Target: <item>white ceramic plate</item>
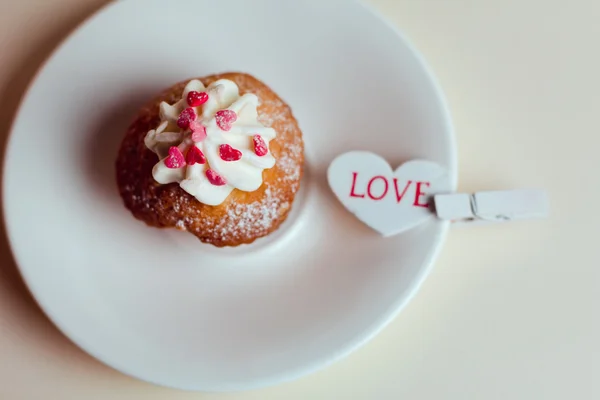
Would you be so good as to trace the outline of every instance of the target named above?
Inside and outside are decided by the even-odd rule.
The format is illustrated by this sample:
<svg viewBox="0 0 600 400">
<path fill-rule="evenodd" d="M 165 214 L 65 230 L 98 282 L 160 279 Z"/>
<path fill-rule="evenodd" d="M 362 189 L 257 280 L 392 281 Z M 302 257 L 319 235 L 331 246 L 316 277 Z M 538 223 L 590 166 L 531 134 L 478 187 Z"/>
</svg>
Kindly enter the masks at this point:
<svg viewBox="0 0 600 400">
<path fill-rule="evenodd" d="M 423 281 L 445 236 L 448 225 L 433 221 L 398 237 L 383 239 L 344 210 L 327 187 L 326 168 L 335 155 L 355 148 L 379 153 L 395 165 L 412 158 L 427 158 L 449 168 L 455 180 L 455 148 L 449 115 L 439 90 L 421 59 L 397 32 L 361 4 L 350 1 L 276 1 L 130 0 L 113 3 L 84 24 L 57 50 L 34 81 L 17 116 L 7 152 L 4 186 L 5 215 L 12 248 L 27 285 L 45 312 L 70 339 L 97 358 L 123 372 L 154 383 L 184 389 L 217 391 L 249 389 L 291 380 L 337 360 L 370 339 L 404 306 Z M 119 141 L 139 106 L 158 91 L 182 79 L 231 70 L 247 71 L 263 80 L 289 102 L 305 133 L 307 174 L 292 215 L 280 231 L 252 245 L 230 250 L 216 249 L 178 231 L 153 229 L 134 219 L 123 206 L 115 185 L 113 166 Z"/>
</svg>

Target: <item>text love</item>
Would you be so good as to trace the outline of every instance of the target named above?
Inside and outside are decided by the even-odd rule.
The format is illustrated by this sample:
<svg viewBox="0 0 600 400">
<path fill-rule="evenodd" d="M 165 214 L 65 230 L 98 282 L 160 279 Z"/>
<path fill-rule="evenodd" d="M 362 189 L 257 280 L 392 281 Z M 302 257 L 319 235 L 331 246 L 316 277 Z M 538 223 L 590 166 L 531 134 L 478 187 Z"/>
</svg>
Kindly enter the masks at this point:
<svg viewBox="0 0 600 400">
<path fill-rule="evenodd" d="M 388 194 L 394 197 L 399 204 L 406 196 L 411 186 L 415 186 L 414 202 L 412 196 L 409 197 L 410 201 L 413 201 L 412 205 L 416 207 L 422 207 L 427 208 L 428 206 L 424 198 L 426 195 L 422 188 L 430 186 L 430 182 L 416 181 L 409 180 L 405 182 L 399 183 L 397 178 L 388 178 L 384 176 L 376 176 L 371 178 L 368 182 L 366 188 L 361 188 L 357 189 L 358 172 L 352 172 L 353 177 L 350 197 L 355 198 L 368 198 L 375 201 L 379 201 L 385 198 Z M 391 185 L 394 190 L 389 190 Z"/>
</svg>

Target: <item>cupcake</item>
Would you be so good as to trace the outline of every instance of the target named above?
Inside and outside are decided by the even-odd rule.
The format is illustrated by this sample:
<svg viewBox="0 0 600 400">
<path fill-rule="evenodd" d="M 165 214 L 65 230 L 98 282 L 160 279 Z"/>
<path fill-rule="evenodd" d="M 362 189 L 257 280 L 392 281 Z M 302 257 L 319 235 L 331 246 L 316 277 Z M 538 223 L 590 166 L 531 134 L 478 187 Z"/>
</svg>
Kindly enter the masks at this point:
<svg viewBox="0 0 600 400">
<path fill-rule="evenodd" d="M 241 73 L 225 73 L 178 83 L 165 91 L 140 110 L 136 118 L 127 131 L 121 144 L 116 163 L 117 184 L 125 206 L 138 219 L 153 227 L 174 228 L 191 233 L 203 242 L 220 247 L 248 244 L 275 231 L 288 216 L 303 174 L 304 148 L 301 130 L 288 105 L 266 85 L 250 75 Z"/>
</svg>

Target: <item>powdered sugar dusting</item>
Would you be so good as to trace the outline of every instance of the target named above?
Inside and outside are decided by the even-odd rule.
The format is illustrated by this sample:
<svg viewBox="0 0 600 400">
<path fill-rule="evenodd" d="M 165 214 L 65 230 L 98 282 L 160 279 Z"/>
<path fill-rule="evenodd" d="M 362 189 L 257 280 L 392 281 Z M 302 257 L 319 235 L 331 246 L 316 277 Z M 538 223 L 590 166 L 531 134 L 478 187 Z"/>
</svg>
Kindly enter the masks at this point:
<svg viewBox="0 0 600 400">
<path fill-rule="evenodd" d="M 227 238 L 241 239 L 264 233 L 269 231 L 276 220 L 289 209 L 290 205 L 288 202 L 281 202 L 277 192 L 268 187 L 265 191 L 263 201 L 258 201 L 248 204 L 231 204 L 228 208 L 225 216 L 222 220 L 215 223 L 211 221 L 203 221 L 206 227 L 205 232 L 211 236 L 225 240 Z"/>
<path fill-rule="evenodd" d="M 279 100 L 264 102 L 265 107 L 281 110 L 281 112 L 273 114 L 261 114 L 258 119 L 262 124 L 271 128 L 273 124 L 277 124 L 277 141 L 282 144 L 281 152 L 276 161 L 276 166 L 283 172 L 283 181 L 296 182 L 300 179 L 301 173 L 301 167 L 300 160 L 302 160 L 303 147 L 302 138 L 295 134 L 295 124 L 289 117 L 289 109 Z M 298 190 L 294 186 L 293 191 Z"/>
</svg>

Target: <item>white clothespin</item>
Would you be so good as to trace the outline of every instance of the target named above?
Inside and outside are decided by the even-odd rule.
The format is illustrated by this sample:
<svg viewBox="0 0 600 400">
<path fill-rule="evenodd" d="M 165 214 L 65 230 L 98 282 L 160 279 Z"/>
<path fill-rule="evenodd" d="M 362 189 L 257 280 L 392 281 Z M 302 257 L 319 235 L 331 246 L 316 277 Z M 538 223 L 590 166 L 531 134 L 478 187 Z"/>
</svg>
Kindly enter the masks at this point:
<svg viewBox="0 0 600 400">
<path fill-rule="evenodd" d="M 456 223 L 494 223 L 525 219 L 546 218 L 549 212 L 549 202 L 546 194 L 543 190 L 529 189 L 521 190 L 491 191 L 470 194 L 443 194 L 434 196 L 435 208 L 438 218 Z"/>
</svg>

